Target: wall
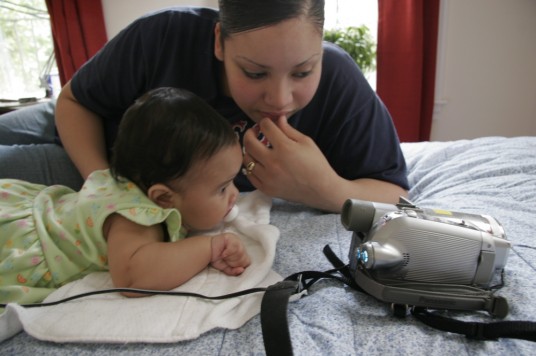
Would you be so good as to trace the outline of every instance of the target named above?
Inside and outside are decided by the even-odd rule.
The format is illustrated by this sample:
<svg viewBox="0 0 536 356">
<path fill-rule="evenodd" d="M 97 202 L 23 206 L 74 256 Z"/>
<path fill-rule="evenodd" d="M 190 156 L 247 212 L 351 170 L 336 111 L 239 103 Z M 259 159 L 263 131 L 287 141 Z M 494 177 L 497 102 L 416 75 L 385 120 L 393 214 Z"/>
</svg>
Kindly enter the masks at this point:
<svg viewBox="0 0 536 356">
<path fill-rule="evenodd" d="M 153 0 L 149 1 L 145 0 L 102 0 L 105 22 L 108 38 L 112 38 L 114 36 L 122 29 L 135 19 L 149 12 L 167 7 L 186 5 L 200 6 L 216 8 L 218 7 L 218 0 Z"/>
<path fill-rule="evenodd" d="M 536 39 L 536 0 L 470 0 L 442 0 L 441 9 L 436 93 L 436 108 L 432 129 L 431 140 L 450 140 L 494 135 L 505 136 L 536 135 Z"/>
<path fill-rule="evenodd" d="M 440 26 L 436 91 L 436 107 L 432 127 L 431 140 L 453 140 L 495 135 L 504 136 L 536 135 L 536 40 L 536 0 L 442 0 Z M 192 5 L 217 7 L 217 0 L 151 0 L 102 0 L 108 36 L 112 37 L 134 19 L 148 12 L 164 7 L 180 5 Z"/>
</svg>

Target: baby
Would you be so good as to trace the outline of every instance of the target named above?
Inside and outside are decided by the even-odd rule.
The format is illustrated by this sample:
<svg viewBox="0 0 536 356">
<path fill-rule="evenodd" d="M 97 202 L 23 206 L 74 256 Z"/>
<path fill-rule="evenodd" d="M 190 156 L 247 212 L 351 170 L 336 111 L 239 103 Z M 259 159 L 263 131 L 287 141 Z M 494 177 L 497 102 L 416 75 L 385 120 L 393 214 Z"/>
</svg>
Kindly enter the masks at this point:
<svg viewBox="0 0 536 356">
<path fill-rule="evenodd" d="M 233 208 L 239 193 L 232 181 L 242 166 L 241 149 L 235 134 L 227 121 L 202 100 L 190 92 L 174 88 L 157 88 L 144 95 L 129 108 L 122 119 L 113 149 L 110 169 L 92 172 L 78 193 L 64 186 L 44 186 L 18 180 L 0 179 L 0 302 L 38 303 L 55 289 L 92 272 L 109 270 L 115 287 L 160 290 L 170 290 L 184 283 L 209 265 L 229 275 L 240 275 L 251 261 L 238 235 L 227 232 L 215 235 L 206 235 L 199 232 L 214 228 L 237 213 Z"/>
</svg>

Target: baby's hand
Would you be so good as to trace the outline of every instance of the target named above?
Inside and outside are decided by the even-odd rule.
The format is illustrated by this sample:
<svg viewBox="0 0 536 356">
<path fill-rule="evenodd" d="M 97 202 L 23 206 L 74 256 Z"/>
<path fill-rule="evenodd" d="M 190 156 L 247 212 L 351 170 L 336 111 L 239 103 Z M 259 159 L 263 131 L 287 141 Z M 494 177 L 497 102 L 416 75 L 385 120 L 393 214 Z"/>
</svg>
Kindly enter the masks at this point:
<svg viewBox="0 0 536 356">
<path fill-rule="evenodd" d="M 223 272 L 228 275 L 236 276 L 241 274 L 250 264 L 250 258 L 246 251 L 244 246 L 238 236 L 232 233 L 221 233 L 223 234 L 213 236 L 211 240 L 211 247 L 212 251 L 211 266 Z"/>
</svg>

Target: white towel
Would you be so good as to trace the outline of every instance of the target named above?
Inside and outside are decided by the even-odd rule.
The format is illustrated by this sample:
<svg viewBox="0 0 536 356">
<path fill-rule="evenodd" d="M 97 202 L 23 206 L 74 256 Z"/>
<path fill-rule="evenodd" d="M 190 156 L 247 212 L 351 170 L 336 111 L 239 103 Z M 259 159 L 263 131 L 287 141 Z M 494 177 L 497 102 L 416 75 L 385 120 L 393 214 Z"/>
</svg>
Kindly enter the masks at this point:
<svg viewBox="0 0 536 356">
<path fill-rule="evenodd" d="M 9 304 L 0 318 L 0 342 L 23 330 L 37 339 L 58 342 L 173 342 L 195 338 L 214 328 L 236 329 L 260 312 L 260 305 L 263 293 L 256 293 L 234 298 L 214 301 L 192 297 L 162 296 L 152 296 L 140 298 L 126 298 L 117 293 L 92 296 L 75 300 L 55 306 L 36 308 L 24 308 L 16 304 Z M 211 296 L 216 296 L 251 288 L 268 286 L 279 281 L 283 278 L 272 270 L 276 244 L 279 237 L 279 230 L 269 223 L 271 199 L 256 191 L 241 196 L 238 202 L 240 213 L 236 219 L 225 226 L 225 230 L 237 233 L 243 240 L 252 262 L 241 276 L 233 277 L 209 267 L 174 291 L 191 292 Z M 80 280 L 69 283 L 51 294 L 45 301 L 50 302 L 81 293 L 109 288 L 113 287 L 109 273 L 101 272 L 91 274 Z"/>
</svg>

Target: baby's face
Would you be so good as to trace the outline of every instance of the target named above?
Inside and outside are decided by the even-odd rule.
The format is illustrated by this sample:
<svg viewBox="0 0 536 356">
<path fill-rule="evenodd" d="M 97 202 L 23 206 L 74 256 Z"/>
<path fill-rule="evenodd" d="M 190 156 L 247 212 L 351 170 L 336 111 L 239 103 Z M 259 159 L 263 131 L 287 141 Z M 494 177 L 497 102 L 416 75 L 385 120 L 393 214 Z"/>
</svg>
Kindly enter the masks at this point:
<svg viewBox="0 0 536 356">
<path fill-rule="evenodd" d="M 226 147 L 207 160 L 195 164 L 186 175 L 182 178 L 180 183 L 183 188 L 178 199 L 174 199 L 174 205 L 181 213 L 183 225 L 190 230 L 207 230 L 213 228 L 223 221 L 236 202 L 238 195 L 238 191 L 233 182 L 242 165 L 242 155 L 239 143 L 235 145 Z"/>
</svg>

